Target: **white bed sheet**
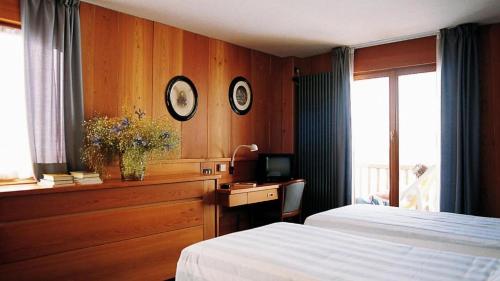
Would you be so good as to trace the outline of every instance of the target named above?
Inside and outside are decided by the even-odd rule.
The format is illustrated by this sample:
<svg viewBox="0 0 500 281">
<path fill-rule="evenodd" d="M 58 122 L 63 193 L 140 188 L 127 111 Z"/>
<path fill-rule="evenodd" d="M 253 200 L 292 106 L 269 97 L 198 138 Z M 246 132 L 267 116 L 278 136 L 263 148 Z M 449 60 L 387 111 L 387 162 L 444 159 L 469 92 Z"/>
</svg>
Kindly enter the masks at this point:
<svg viewBox="0 0 500 281">
<path fill-rule="evenodd" d="M 183 250 L 177 265 L 176 281 L 202 281 L 257 280 L 261 281 L 302 280 L 385 280 L 389 281 L 414 280 L 481 280 L 496 281 L 500 280 L 500 260 L 486 257 L 477 257 L 416 247 L 357 236 L 335 231 L 309 226 L 286 223 L 276 223 L 267 226 L 230 234 L 191 245 Z"/>
<path fill-rule="evenodd" d="M 368 237 L 417 246 L 479 256 L 486 256 L 500 258 L 500 219 L 439 212 L 426 212 L 409 210 L 392 207 L 361 204 L 357 204 L 334 209 L 310 216 L 306 219 L 304 224 L 343 232 Z"/>
</svg>

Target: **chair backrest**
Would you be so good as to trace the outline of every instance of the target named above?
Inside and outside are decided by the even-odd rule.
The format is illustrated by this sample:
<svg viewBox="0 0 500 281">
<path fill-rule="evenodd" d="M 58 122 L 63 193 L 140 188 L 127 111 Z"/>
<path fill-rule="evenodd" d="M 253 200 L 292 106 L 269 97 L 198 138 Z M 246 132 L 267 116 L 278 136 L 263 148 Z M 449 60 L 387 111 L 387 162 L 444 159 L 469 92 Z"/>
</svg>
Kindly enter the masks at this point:
<svg viewBox="0 0 500 281">
<path fill-rule="evenodd" d="M 287 213 L 297 211 L 301 208 L 301 204 L 303 192 L 304 191 L 305 183 L 304 181 L 295 181 L 297 182 L 292 182 L 284 186 L 283 185 L 284 190 L 283 213 Z"/>
</svg>

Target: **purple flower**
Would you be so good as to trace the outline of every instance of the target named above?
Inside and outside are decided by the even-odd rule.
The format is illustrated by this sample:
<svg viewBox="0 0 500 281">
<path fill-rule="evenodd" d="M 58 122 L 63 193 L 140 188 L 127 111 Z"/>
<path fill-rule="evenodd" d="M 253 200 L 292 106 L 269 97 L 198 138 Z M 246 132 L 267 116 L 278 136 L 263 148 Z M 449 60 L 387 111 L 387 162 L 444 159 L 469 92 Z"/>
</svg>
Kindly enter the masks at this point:
<svg viewBox="0 0 500 281">
<path fill-rule="evenodd" d="M 130 119 L 129 121 L 128 117 L 126 117 L 121 121 L 120 128 L 122 129 L 128 127 L 130 124 Z"/>
<path fill-rule="evenodd" d="M 111 128 L 111 132 L 116 133 L 117 133 L 117 134 L 121 132 L 122 128 L 120 125 L 115 125 Z"/>
<path fill-rule="evenodd" d="M 143 140 L 141 136 L 136 136 L 133 141 L 134 146 L 141 146 L 145 148 L 148 146 L 148 142 L 145 140 Z"/>
<path fill-rule="evenodd" d="M 102 142 L 102 139 L 98 137 L 93 137 L 91 140 L 92 145 L 95 146 L 100 146 Z"/>
</svg>

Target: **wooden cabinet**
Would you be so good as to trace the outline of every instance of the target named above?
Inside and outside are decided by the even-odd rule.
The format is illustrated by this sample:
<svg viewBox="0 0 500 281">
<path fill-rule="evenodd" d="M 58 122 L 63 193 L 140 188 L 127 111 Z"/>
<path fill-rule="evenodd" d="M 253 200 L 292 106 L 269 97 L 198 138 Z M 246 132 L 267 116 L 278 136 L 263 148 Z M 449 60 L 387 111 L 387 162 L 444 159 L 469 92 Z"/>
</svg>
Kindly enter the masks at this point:
<svg viewBox="0 0 500 281">
<path fill-rule="evenodd" d="M 45 189 L 26 186 L 14 191 L 0 193 L 0 275 L 2 280 L 163 280 L 174 277 L 177 260 L 182 249 L 189 245 L 215 236 L 216 226 L 214 201 L 217 176 L 197 176 L 188 176 L 151 179 L 140 182 L 109 181 L 101 185 L 80 186 Z"/>
</svg>

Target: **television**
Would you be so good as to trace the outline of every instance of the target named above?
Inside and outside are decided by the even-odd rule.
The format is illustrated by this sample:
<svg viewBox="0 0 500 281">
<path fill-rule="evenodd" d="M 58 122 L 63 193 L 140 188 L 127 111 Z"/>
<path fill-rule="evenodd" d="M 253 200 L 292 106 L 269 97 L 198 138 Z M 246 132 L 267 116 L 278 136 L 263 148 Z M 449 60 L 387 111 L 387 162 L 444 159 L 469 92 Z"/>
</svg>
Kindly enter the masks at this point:
<svg viewBox="0 0 500 281">
<path fill-rule="evenodd" d="M 257 166 L 257 178 L 259 182 L 268 182 L 285 181 L 289 180 L 293 178 L 293 154 L 259 154 Z"/>
</svg>

